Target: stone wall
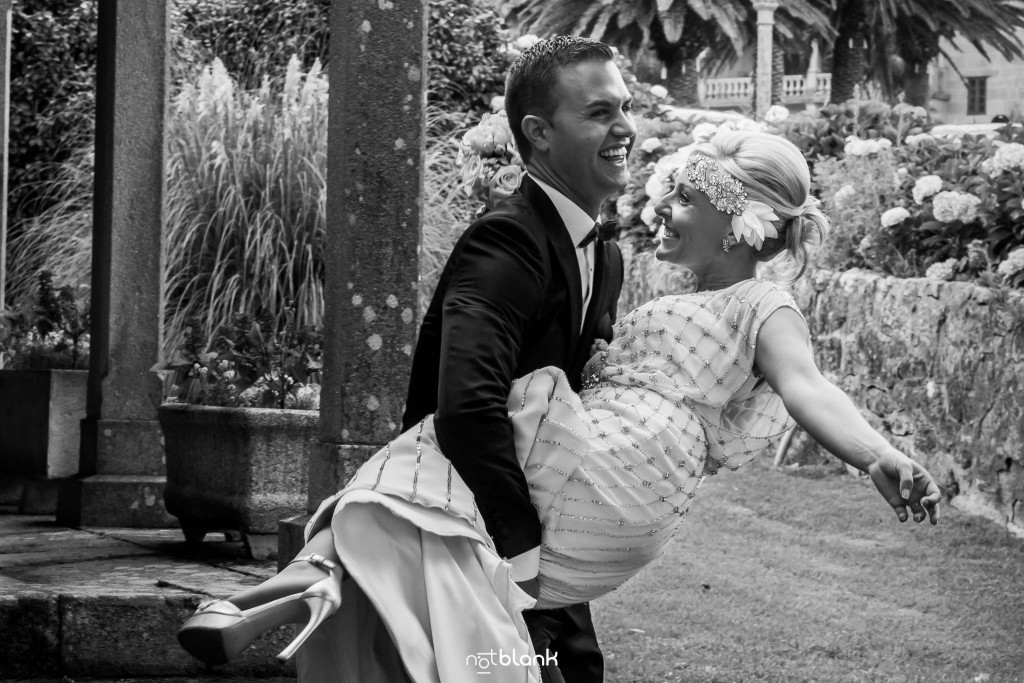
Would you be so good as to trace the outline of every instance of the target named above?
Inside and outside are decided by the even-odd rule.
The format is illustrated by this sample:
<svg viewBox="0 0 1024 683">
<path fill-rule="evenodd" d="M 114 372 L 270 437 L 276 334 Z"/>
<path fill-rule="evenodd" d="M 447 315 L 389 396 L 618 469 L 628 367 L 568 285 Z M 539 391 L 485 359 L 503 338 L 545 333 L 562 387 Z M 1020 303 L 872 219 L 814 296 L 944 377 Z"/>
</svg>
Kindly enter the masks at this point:
<svg viewBox="0 0 1024 683">
<path fill-rule="evenodd" d="M 807 317 L 821 371 L 850 394 L 870 422 L 897 446 L 926 466 L 939 481 L 953 505 L 1006 524 L 1011 531 L 1024 535 L 1024 297 L 1015 292 L 1008 295 L 967 283 L 881 277 L 876 274 L 856 270 L 840 273 L 817 270 L 792 287 Z M 803 434 L 787 457 L 806 458 L 815 445 Z"/>
</svg>

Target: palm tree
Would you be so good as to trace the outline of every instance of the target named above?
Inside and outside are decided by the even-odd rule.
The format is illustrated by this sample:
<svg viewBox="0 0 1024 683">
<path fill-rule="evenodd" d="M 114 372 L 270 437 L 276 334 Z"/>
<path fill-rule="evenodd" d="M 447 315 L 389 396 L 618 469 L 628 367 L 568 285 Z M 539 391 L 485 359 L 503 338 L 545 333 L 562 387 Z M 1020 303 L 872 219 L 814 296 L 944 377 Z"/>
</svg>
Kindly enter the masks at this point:
<svg viewBox="0 0 1024 683">
<path fill-rule="evenodd" d="M 1024 49 L 1015 33 L 1024 26 L 1024 3 L 1015 0 L 834 0 L 838 34 L 833 53 L 832 102 L 843 102 L 852 95 L 853 85 L 862 81 L 867 72 L 879 83 L 888 98 L 894 99 L 901 90 L 907 103 L 924 106 L 928 97 L 928 64 L 942 54 L 954 62 L 941 46 L 941 40 L 946 39 L 955 46 L 958 38 L 966 40 L 988 59 L 986 47 L 994 49 L 1007 59 L 1024 58 Z M 853 38 L 853 48 L 848 47 Z"/>
<path fill-rule="evenodd" d="M 698 101 L 696 59 L 708 47 L 712 48 L 710 67 L 730 62 L 757 38 L 753 9 L 748 0 L 509 0 L 507 20 L 521 30 L 543 36 L 569 33 L 583 35 L 617 46 L 633 59 L 640 51 L 652 50 L 668 72 L 666 87 L 681 105 L 693 104 Z M 777 15 L 785 37 L 792 33 L 791 27 L 799 26 L 798 32 L 809 26 L 816 35 L 830 35 L 827 14 L 819 8 L 823 0 L 788 0 Z"/>
</svg>

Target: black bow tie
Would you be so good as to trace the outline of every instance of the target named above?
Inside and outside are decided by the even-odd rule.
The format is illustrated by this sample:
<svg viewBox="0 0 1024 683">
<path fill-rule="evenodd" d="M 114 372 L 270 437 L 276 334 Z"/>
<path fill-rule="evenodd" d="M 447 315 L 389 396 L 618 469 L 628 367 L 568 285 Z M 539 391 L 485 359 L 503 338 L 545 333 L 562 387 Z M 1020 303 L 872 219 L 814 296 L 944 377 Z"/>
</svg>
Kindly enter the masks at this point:
<svg viewBox="0 0 1024 683">
<path fill-rule="evenodd" d="M 598 221 L 595 225 L 579 243 L 576 248 L 583 249 L 596 239 L 603 241 L 610 239 L 614 239 L 618 230 L 617 222 L 614 219 L 602 222 Z"/>
</svg>

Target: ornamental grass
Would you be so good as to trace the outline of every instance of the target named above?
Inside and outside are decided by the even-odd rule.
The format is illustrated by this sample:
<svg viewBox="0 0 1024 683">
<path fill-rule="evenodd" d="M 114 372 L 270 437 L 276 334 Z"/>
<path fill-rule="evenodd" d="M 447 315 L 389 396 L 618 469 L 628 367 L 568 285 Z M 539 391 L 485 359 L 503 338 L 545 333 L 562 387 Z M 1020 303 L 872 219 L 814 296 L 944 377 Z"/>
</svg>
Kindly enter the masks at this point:
<svg viewBox="0 0 1024 683">
<path fill-rule="evenodd" d="M 327 80 L 318 62 L 304 75 L 297 58 L 290 61 L 280 93 L 272 90 L 268 80 L 256 91 L 239 91 L 219 60 L 203 70 L 196 84 L 186 84 L 174 101 L 168 127 L 166 211 L 163 259 L 166 295 L 165 340 L 176 345 L 188 320 L 198 321 L 207 337 L 236 314 L 282 316 L 293 306 L 298 326 L 317 325 L 323 318 L 323 248 L 326 225 L 326 189 Z"/>
</svg>

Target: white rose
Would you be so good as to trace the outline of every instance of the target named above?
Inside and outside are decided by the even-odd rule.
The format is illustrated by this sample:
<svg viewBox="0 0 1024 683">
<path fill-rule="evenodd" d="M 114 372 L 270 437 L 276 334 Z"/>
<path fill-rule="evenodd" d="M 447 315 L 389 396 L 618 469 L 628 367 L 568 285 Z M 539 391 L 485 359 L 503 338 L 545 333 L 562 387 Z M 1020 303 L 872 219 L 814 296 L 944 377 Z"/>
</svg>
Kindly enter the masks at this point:
<svg viewBox="0 0 1024 683">
<path fill-rule="evenodd" d="M 659 99 L 663 99 L 667 97 L 668 93 L 667 89 L 663 86 L 659 85 L 653 85 L 650 89 L 650 94 L 655 97 Z"/>
<path fill-rule="evenodd" d="M 505 97 L 502 95 L 495 95 L 490 101 L 490 107 L 493 112 L 498 112 L 504 109 L 505 101 Z"/>
<path fill-rule="evenodd" d="M 512 195 L 519 185 L 524 173 L 523 169 L 518 166 L 510 165 L 499 168 L 489 182 L 489 192 L 491 202 L 495 204 L 500 201 Z"/>
</svg>

